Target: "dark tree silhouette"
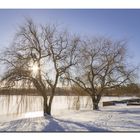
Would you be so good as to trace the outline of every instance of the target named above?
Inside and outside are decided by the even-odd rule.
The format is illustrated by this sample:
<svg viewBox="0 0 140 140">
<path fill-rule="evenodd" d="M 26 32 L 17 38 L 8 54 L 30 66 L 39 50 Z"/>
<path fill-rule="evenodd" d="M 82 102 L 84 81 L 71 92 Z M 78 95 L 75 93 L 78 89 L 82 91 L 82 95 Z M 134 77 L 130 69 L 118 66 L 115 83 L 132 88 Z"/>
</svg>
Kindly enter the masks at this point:
<svg viewBox="0 0 140 140">
<path fill-rule="evenodd" d="M 25 23 L 21 26 L 20 27 L 10 48 L 8 48 L 3 54 L 5 55 L 0 59 L 6 64 L 7 68 L 7 69 L 2 79 L 2 81 L 6 81 L 5 84 L 10 87 L 14 86 L 17 81 L 22 82 L 29 81 L 33 87 L 35 87 L 43 98 L 44 98 L 44 116 L 47 112 L 47 114 L 51 115 L 51 109 L 53 98 L 55 94 L 56 88 L 58 86 L 59 80 L 70 68 L 72 66 L 76 64 L 76 55 L 75 55 L 77 44 L 78 46 L 79 39 L 78 37 L 68 34 L 68 32 L 64 31 L 58 30 L 58 26 L 54 25 L 44 25 L 46 26 L 41 25 L 39 26 L 34 23 L 31 19 L 27 19 Z M 47 94 L 47 88 L 49 88 L 51 92 Z"/>
<path fill-rule="evenodd" d="M 72 72 L 68 75 L 67 79 L 71 81 L 85 91 L 91 97 L 93 104 L 93 109 L 96 110 L 100 107 L 98 105 L 99 103 L 101 98 L 105 90 L 109 88 L 113 88 L 131 82 L 134 77 L 134 72 L 136 69 L 128 66 L 126 60 L 126 43 L 123 41 L 112 41 L 111 39 L 107 39 L 103 37 L 100 38 L 88 39 L 87 40 L 82 42 L 79 51 L 79 62 L 78 64 L 74 66 L 75 72 L 75 73 Z"/>
</svg>

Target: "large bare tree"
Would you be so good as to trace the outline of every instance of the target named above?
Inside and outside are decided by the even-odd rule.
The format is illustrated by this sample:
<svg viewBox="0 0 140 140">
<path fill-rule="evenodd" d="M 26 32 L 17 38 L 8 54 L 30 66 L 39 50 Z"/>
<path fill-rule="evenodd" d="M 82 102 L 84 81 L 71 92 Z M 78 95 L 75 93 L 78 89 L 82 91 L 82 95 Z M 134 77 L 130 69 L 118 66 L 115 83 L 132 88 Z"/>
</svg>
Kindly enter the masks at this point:
<svg viewBox="0 0 140 140">
<path fill-rule="evenodd" d="M 100 107 L 98 105 L 103 94 L 105 89 L 113 88 L 128 83 L 133 79 L 134 73 L 135 68 L 130 67 L 127 63 L 126 60 L 126 42 L 124 41 L 113 41 L 104 37 L 96 37 L 98 38 L 88 39 L 87 40 L 82 42 L 79 51 L 79 61 L 77 65 L 75 65 L 73 71 L 70 72 L 72 73 L 68 75 L 67 79 L 71 80 L 74 84 L 78 85 L 81 88 L 91 97 L 93 104 L 93 109 L 96 110 Z"/>
<path fill-rule="evenodd" d="M 7 66 L 6 71 L 2 80 L 5 81 L 6 85 L 10 87 L 15 85 L 16 82 L 19 81 L 18 83 L 28 81 L 31 83 L 31 86 L 35 87 L 43 98 L 44 98 L 44 116 L 47 112 L 47 114 L 51 115 L 51 109 L 53 98 L 55 94 L 56 88 L 59 84 L 59 79 L 68 71 L 70 67 L 76 64 L 76 54 L 75 56 L 76 48 L 77 46 L 79 41 L 78 37 L 73 36 L 69 35 L 67 31 L 59 30 L 58 31 L 58 26 L 54 25 L 38 25 L 34 23 L 31 19 L 27 19 L 25 23 L 21 26 L 19 28 L 16 35 L 12 45 L 3 53 L 4 55 L 1 59 L 6 65 Z M 46 93 L 48 88 L 50 89 L 50 93 Z"/>
</svg>

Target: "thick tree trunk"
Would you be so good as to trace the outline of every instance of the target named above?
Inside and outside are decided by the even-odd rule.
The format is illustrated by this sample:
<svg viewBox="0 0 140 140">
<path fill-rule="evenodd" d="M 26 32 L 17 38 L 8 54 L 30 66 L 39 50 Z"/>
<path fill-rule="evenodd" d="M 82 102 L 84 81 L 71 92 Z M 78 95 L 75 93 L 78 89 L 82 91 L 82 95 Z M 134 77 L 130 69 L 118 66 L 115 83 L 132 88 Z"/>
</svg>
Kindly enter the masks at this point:
<svg viewBox="0 0 140 140">
<path fill-rule="evenodd" d="M 47 101 L 47 97 L 44 97 L 44 116 L 49 115 L 51 115 L 51 106 L 48 105 Z"/>
<path fill-rule="evenodd" d="M 44 97 L 44 116 L 49 115 L 51 115 L 51 109 L 53 98 L 53 96 L 51 96 L 49 100 L 49 104 L 47 103 L 47 99 L 48 98 Z"/>
<path fill-rule="evenodd" d="M 53 95 L 51 96 L 50 97 L 48 108 L 48 114 L 51 115 L 51 111 L 52 103 L 54 96 L 54 94 L 52 92 Z"/>
<path fill-rule="evenodd" d="M 47 114 L 50 115 L 51 115 L 51 107 L 48 106 L 47 109 Z"/>
<path fill-rule="evenodd" d="M 98 104 L 100 104 L 96 101 L 94 101 L 93 106 L 93 110 L 98 110 L 99 108 Z"/>
<path fill-rule="evenodd" d="M 49 103 L 48 100 L 47 96 L 43 96 L 44 100 L 44 116 L 49 115 L 51 115 L 51 110 L 53 98 L 54 98 L 55 89 L 55 87 L 52 91 L 51 95 L 49 99 Z"/>
<path fill-rule="evenodd" d="M 91 96 L 92 100 L 93 108 L 93 110 L 98 110 L 99 108 L 99 101 L 100 101 L 98 97 L 94 96 Z"/>
</svg>

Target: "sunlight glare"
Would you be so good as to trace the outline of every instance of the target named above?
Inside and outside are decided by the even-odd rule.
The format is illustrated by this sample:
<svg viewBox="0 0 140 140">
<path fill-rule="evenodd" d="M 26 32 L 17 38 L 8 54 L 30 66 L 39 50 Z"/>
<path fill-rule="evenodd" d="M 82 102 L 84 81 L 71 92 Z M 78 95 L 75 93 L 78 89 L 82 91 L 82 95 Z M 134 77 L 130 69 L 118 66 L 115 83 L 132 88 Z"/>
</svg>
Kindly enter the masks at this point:
<svg viewBox="0 0 140 140">
<path fill-rule="evenodd" d="M 39 69 L 37 65 L 38 64 L 35 64 L 31 66 L 31 67 L 33 74 L 37 74 Z"/>
</svg>

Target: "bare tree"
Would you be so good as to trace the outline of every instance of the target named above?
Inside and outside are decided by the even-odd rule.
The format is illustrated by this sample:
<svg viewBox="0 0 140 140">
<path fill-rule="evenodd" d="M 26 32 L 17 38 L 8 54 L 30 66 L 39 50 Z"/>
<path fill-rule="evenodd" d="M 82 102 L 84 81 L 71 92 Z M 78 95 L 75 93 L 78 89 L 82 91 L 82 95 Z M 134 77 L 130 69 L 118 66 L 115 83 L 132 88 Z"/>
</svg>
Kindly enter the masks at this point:
<svg viewBox="0 0 140 140">
<path fill-rule="evenodd" d="M 103 37 L 100 38 L 88 39 L 87 40 L 82 42 L 81 45 L 79 52 L 79 61 L 78 65 L 75 65 L 75 69 L 66 79 L 73 81 L 72 82 L 77 85 L 87 93 L 91 97 L 93 104 L 93 109 L 96 110 L 99 108 L 98 105 L 103 94 L 105 90 L 106 89 L 113 88 L 130 82 L 132 79 L 134 72 L 135 68 L 132 68 L 128 67 L 128 65 L 126 61 L 126 42 L 124 41 L 112 41 L 111 39 L 107 39 Z"/>
<path fill-rule="evenodd" d="M 7 68 L 5 74 L 2 80 L 5 81 L 6 85 L 10 87 L 14 86 L 17 81 L 19 81 L 18 83 L 22 82 L 29 81 L 30 84 L 37 89 L 41 96 L 43 96 L 44 100 L 44 116 L 47 112 L 47 114 L 51 115 L 51 107 L 56 88 L 60 82 L 59 81 L 60 78 L 68 71 L 70 67 L 76 64 L 76 57 L 75 53 L 79 40 L 78 38 L 70 35 L 65 31 L 58 30 L 58 27 L 55 25 L 44 25 L 46 26 L 41 25 L 39 26 L 35 24 L 32 20 L 27 19 L 25 24 L 24 25 L 19 27 L 19 31 L 17 33 L 15 37 L 14 42 L 10 48 L 8 48 L 3 54 L 5 55 L 0 59 L 6 64 Z M 51 89 L 51 93 L 47 93 L 47 88 Z"/>
</svg>

